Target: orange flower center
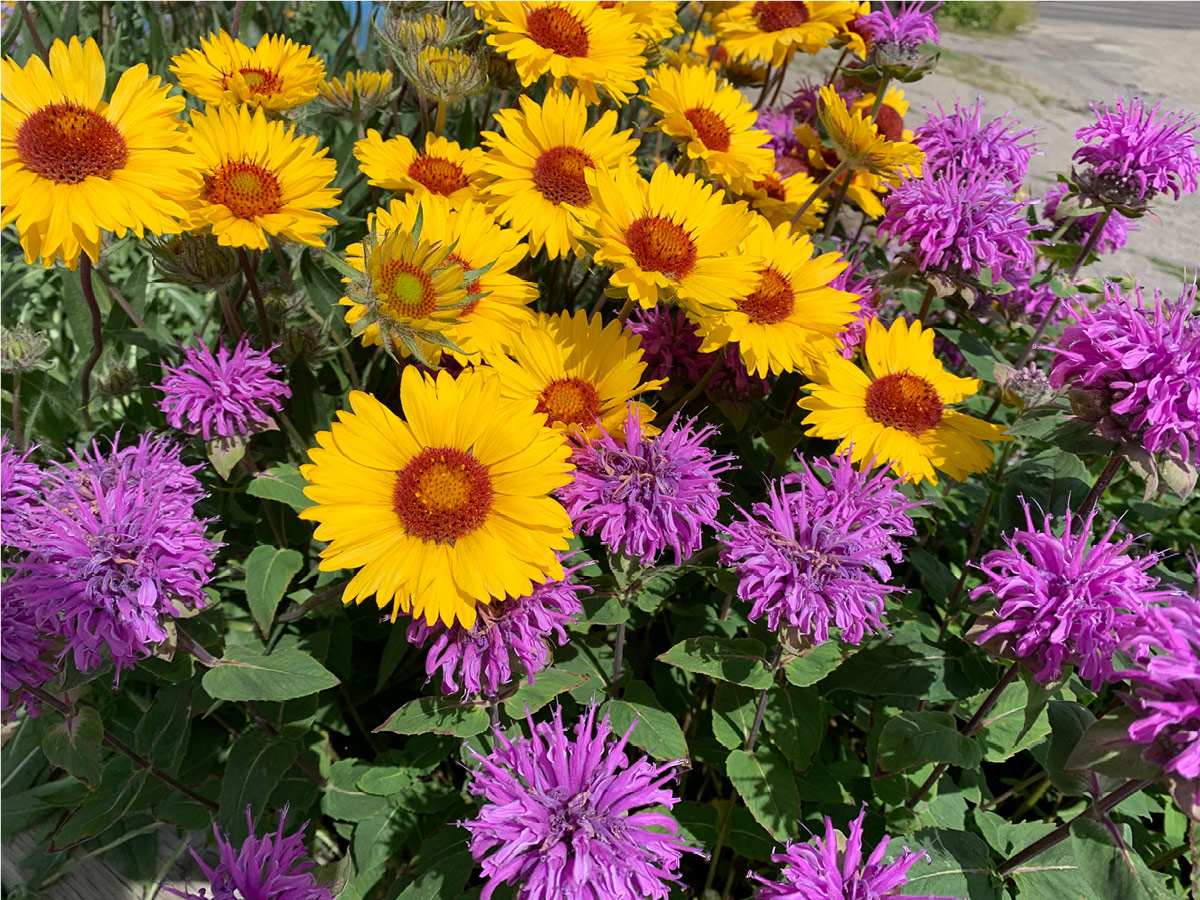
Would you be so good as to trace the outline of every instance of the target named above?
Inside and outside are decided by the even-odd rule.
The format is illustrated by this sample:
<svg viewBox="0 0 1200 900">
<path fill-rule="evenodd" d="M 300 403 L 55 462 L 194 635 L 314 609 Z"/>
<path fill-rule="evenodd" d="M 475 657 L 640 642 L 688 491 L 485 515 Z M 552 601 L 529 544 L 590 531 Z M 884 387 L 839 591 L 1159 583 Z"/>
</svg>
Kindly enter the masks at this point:
<svg viewBox="0 0 1200 900">
<path fill-rule="evenodd" d="M 464 274 L 470 271 L 472 267 L 458 254 L 453 253 L 448 256 L 448 261 L 452 262 L 460 268 Z M 482 291 L 480 279 L 476 279 L 464 287 L 468 295 L 480 294 Z M 468 315 L 474 311 L 478 305 L 480 299 L 474 299 L 457 312 L 460 317 Z"/>
<path fill-rule="evenodd" d="M 588 55 L 590 45 L 587 31 L 577 17 L 566 9 L 556 6 L 547 6 L 530 11 L 527 16 L 527 26 L 530 37 L 540 46 L 566 57 L 584 57 Z"/>
<path fill-rule="evenodd" d="M 806 3 L 800 2 L 789 2 L 789 0 L 774 0 L 774 2 L 756 2 L 752 9 L 752 14 L 762 31 L 769 32 L 775 32 L 789 28 L 799 27 L 807 22 L 810 18 Z"/>
<path fill-rule="evenodd" d="M 729 151 L 731 132 L 720 116 L 712 110 L 704 107 L 694 107 L 685 111 L 684 115 L 688 121 L 695 129 L 702 143 L 710 150 L 721 152 Z"/>
<path fill-rule="evenodd" d="M 897 142 L 903 139 L 904 124 L 902 116 L 892 107 L 885 103 L 876 111 L 875 124 L 879 134 L 890 141 Z"/>
<path fill-rule="evenodd" d="M 238 71 L 252 94 L 268 96 L 282 92 L 283 82 L 275 72 L 259 68 L 242 68 Z M 228 90 L 228 76 L 225 77 L 223 87 Z"/>
<path fill-rule="evenodd" d="M 436 292 L 429 275 L 413 263 L 403 260 L 389 260 L 381 268 L 374 281 L 373 287 L 383 302 L 389 315 L 394 319 L 418 319 L 428 317 L 436 308 Z"/>
<path fill-rule="evenodd" d="M 591 383 L 581 378 L 570 377 L 553 381 L 544 388 L 539 396 L 537 412 L 545 414 L 549 424 L 591 426 L 600 419 L 601 405 L 599 393 Z"/>
<path fill-rule="evenodd" d="M 787 201 L 786 191 L 783 186 L 780 178 L 774 175 L 769 175 L 754 184 L 757 190 L 764 190 L 770 199 L 778 201 Z"/>
<path fill-rule="evenodd" d="M 795 294 L 788 280 L 772 266 L 758 272 L 760 280 L 755 291 L 743 299 L 737 301 L 738 308 L 748 316 L 752 322 L 759 324 L 776 324 L 786 319 L 793 313 Z"/>
<path fill-rule="evenodd" d="M 469 186 L 468 180 L 461 166 L 447 159 L 440 157 L 422 157 L 417 158 L 409 165 L 407 176 L 422 185 L 433 194 L 448 196 Z"/>
<path fill-rule="evenodd" d="M 584 175 L 585 170 L 594 166 L 592 158 L 586 153 L 574 147 L 558 146 L 545 151 L 537 159 L 533 168 L 533 182 L 546 199 L 555 204 L 565 203 L 576 206 L 588 206 L 591 199 Z"/>
<path fill-rule="evenodd" d="M 202 198 L 210 203 L 224 205 L 238 218 L 249 219 L 276 213 L 282 208 L 282 190 L 276 174 L 270 170 L 249 162 L 230 160 L 203 177 Z"/>
<path fill-rule="evenodd" d="M 684 228 L 665 217 L 652 215 L 639 217 L 631 223 L 626 232 L 626 241 L 639 267 L 644 270 L 662 273 L 675 280 L 680 280 L 691 272 L 695 264 L 697 253 L 696 245 Z"/>
<path fill-rule="evenodd" d="M 874 380 L 866 391 L 865 411 L 869 417 L 880 424 L 918 436 L 937 426 L 941 420 L 943 412 L 943 404 L 935 388 L 924 378 L 906 373 L 885 375 Z"/>
<path fill-rule="evenodd" d="M 60 184 L 77 184 L 89 177 L 109 178 L 116 171 L 124 167 L 128 159 L 128 148 L 119 130 L 103 116 L 76 103 L 67 102 L 43 107 L 29 116 L 18 129 L 15 144 L 24 165 L 39 175 Z"/>
<path fill-rule="evenodd" d="M 492 506 L 493 494 L 492 482 L 486 467 L 467 451 L 447 447 L 426 447 L 398 472 L 393 495 L 393 507 L 403 527 L 408 534 L 424 541 L 451 543 L 476 531 L 484 524 Z"/>
</svg>

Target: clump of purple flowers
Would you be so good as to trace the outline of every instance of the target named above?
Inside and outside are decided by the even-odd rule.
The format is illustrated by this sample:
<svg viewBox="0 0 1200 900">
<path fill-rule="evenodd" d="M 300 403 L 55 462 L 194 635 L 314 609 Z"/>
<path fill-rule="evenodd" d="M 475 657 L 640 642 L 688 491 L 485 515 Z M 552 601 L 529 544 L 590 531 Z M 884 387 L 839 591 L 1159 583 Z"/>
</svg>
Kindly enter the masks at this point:
<svg viewBox="0 0 1200 900">
<path fill-rule="evenodd" d="M 425 672 L 431 677 L 440 670 L 442 693 L 453 694 L 462 689 L 466 694 L 496 697 L 501 687 L 524 674 L 532 685 L 536 676 L 551 660 L 550 641 L 561 647 L 567 640 L 566 626 L 579 615 L 581 608 L 578 594 L 589 588 L 563 580 L 544 582 L 522 597 L 508 597 L 503 600 L 476 607 L 476 623 L 469 629 L 457 623 L 449 627 L 438 621 L 431 625 L 416 617 L 408 626 L 406 638 L 417 647 L 422 647 L 432 638 L 426 659 Z"/>
<path fill-rule="evenodd" d="M 983 100 L 979 97 L 971 107 L 961 106 L 956 100 L 953 112 L 948 115 L 938 102 L 936 115 L 927 110 L 927 120 L 914 131 L 914 140 L 926 154 L 923 167 L 935 177 L 954 170 L 979 171 L 991 170 L 1014 186 L 1019 185 L 1025 176 L 1030 158 L 1037 151 L 1034 142 L 1022 143 L 1035 132 L 1033 128 L 1019 129 L 1019 121 L 1009 112 L 983 123 Z"/>
<path fill-rule="evenodd" d="M 496 747 L 485 756 L 472 752 L 478 766 L 471 769 L 469 791 L 485 801 L 475 819 L 461 824 L 471 832 L 470 850 L 488 882 L 482 896 L 487 900 L 502 883 L 515 885 L 514 898 L 527 900 L 663 900 L 679 880 L 679 865 L 683 852 L 699 852 L 680 841 L 674 818 L 651 807 L 673 807 L 677 799 L 669 788 L 683 760 L 658 764 L 626 750 L 631 729 L 617 739 L 606 716 L 597 723 L 597 706 L 589 706 L 569 737 L 559 708 L 550 722 L 536 723 L 529 717 L 531 736 L 511 738 L 496 729 Z"/>
<path fill-rule="evenodd" d="M 29 453 L 19 451 L 0 433 L 0 543 L 6 548 L 27 549 L 29 536 L 25 524 L 26 518 L 41 502 L 43 476 L 39 467 L 29 459 Z"/>
<path fill-rule="evenodd" d="M 825 817 L 825 836 L 815 836 L 805 843 L 788 842 L 782 852 L 772 854 L 771 860 L 782 868 L 780 880 L 770 880 L 752 871 L 748 876 L 757 883 L 756 900 L 873 900 L 892 896 L 906 883 L 908 870 L 926 855 L 925 851 L 912 852 L 906 848 L 890 863 L 883 862 L 891 839 L 887 834 L 868 856 L 864 855 L 863 828 L 866 812 L 865 806 L 851 823 L 843 845 L 830 817 Z"/>
<path fill-rule="evenodd" d="M 1101 221 L 1101 213 L 1071 217 L 1059 215 L 1059 207 L 1069 190 L 1066 184 L 1056 184 L 1048 190 L 1043 202 L 1042 217 L 1058 228 L 1066 227 L 1061 236 L 1063 241 L 1082 245 L 1088 242 L 1094 230 Z M 1096 252 L 1112 252 L 1125 246 L 1129 231 L 1137 226 L 1122 216 L 1106 217 L 1101 226 L 1101 232 L 1094 245 Z"/>
<path fill-rule="evenodd" d="M 869 321 L 878 317 L 879 311 L 877 304 L 879 292 L 872 275 L 860 273 L 854 260 L 829 284 L 831 288 L 858 294 L 860 307 L 858 317 L 849 324 L 846 331 L 838 334 L 837 338 L 841 345 L 841 355 L 848 360 L 852 358 L 865 339 L 866 326 Z"/>
<path fill-rule="evenodd" d="M 868 48 L 878 51 L 913 49 L 924 43 L 939 43 L 939 33 L 932 14 L 941 4 L 937 2 L 923 11 L 924 2 L 901 2 L 893 9 L 891 4 L 882 4 L 879 10 L 870 13 L 855 20 L 855 31 L 867 39 Z"/>
<path fill-rule="evenodd" d="M 721 498 L 725 495 L 718 475 L 730 468 L 730 456 L 717 454 L 704 443 L 717 431 L 713 425 L 697 427 L 694 419 L 681 423 L 677 415 L 659 435 L 644 437 L 635 411 L 631 405 L 623 439 L 604 433 L 599 439 L 579 445 L 571 458 L 576 467 L 574 481 L 557 492 L 577 531 L 590 535 L 598 533 L 608 550 L 634 558 L 644 565 L 654 565 L 668 548 L 672 549 L 676 565 L 701 548 L 703 528 L 714 527 Z"/>
<path fill-rule="evenodd" d="M 1140 287 L 1128 297 L 1113 283 L 1105 287 L 1105 301 L 1094 311 L 1079 301 L 1074 308 L 1076 321 L 1064 330 L 1055 349 L 1057 356 L 1051 369 L 1051 383 L 1056 387 L 1069 386 L 1077 415 L 1097 423 L 1100 431 L 1110 439 L 1138 444 L 1150 453 L 1169 452 L 1195 464 L 1200 462 L 1200 311 L 1197 307 L 1197 285 L 1188 286 L 1174 304 L 1166 302 L 1156 290 L 1152 307 L 1144 304 Z"/>
<path fill-rule="evenodd" d="M 313 864 L 308 857 L 304 842 L 305 823 L 294 833 L 284 835 L 284 823 L 288 809 L 286 805 L 281 812 L 277 831 L 256 837 L 250 807 L 246 811 L 249 835 L 239 848 L 235 849 L 228 834 L 223 835 L 215 823 L 213 829 L 219 851 L 219 861 L 215 866 L 209 867 L 193 849 L 192 854 L 210 884 L 212 895 L 205 888 L 194 894 L 163 885 L 163 889 L 186 900 L 292 900 L 333 900 L 332 889 L 317 882 L 312 872 Z"/>
<path fill-rule="evenodd" d="M 278 376 L 282 368 L 271 360 L 269 351 L 255 350 L 244 334 L 232 351 L 221 344 L 215 354 L 198 338 L 199 347 L 184 347 L 185 362 L 180 368 L 165 366 L 166 376 L 158 387 L 166 395 L 159 405 L 171 426 L 206 439 L 240 437 L 273 427 L 273 415 L 282 411 L 281 398 L 290 397 L 292 391 Z"/>
<path fill-rule="evenodd" d="M 1143 659 L 1147 644 L 1140 639 L 1150 607 L 1178 596 L 1176 591 L 1164 587 L 1148 572 L 1161 558 L 1160 554 L 1130 555 L 1133 537 L 1116 538 L 1117 521 L 1093 540 L 1092 527 L 1097 512 L 1093 510 L 1082 522 L 1068 511 L 1057 534 L 1053 516 L 1045 514 L 1040 527 L 1035 524 L 1031 506 L 1024 504 L 1026 526 L 1004 536 L 1006 549 L 987 552 L 980 565 L 986 580 L 970 594 L 973 601 L 989 595 L 994 598 L 993 624 L 977 636 L 980 643 L 1001 638 L 1043 685 L 1061 679 L 1067 666 L 1073 665 L 1093 689 L 1115 677 L 1114 657 L 1118 650 Z"/>
<path fill-rule="evenodd" d="M 7 722 L 22 705 L 31 716 L 36 716 L 40 710 L 39 702 L 26 690 L 25 686 L 40 687 L 54 676 L 56 669 L 47 661 L 56 649 L 54 638 L 38 626 L 34 612 L 39 599 L 17 585 L 6 581 L 0 606 L 0 707 L 0 716 Z"/>
<path fill-rule="evenodd" d="M 1170 192 L 1177 201 L 1181 195 L 1196 191 L 1200 167 L 1195 138 L 1196 120 L 1192 115 L 1177 111 L 1160 114 L 1161 103 L 1148 109 L 1139 97 L 1127 103 L 1119 97 L 1114 107 L 1093 107 L 1098 122 L 1079 129 L 1074 136 L 1087 144 L 1076 151 L 1072 158 L 1088 166 L 1084 171 L 1074 173 L 1073 179 L 1082 193 L 1105 206 L 1123 208 L 1135 212 L 1143 210 L 1157 194 Z"/>
<path fill-rule="evenodd" d="M 879 230 L 909 244 L 915 261 L 927 275 L 941 276 L 956 284 L 968 284 L 976 281 L 984 268 L 990 268 L 997 278 L 1005 267 L 1029 267 L 1035 253 L 1028 237 L 1032 227 L 1024 217 L 1025 203 L 1014 198 L 1011 185 L 993 173 L 962 170 L 953 166 L 938 179 L 929 174 L 917 179 L 907 179 L 885 199 L 886 213 Z"/>
<path fill-rule="evenodd" d="M 770 629 L 791 628 L 820 642 L 828 640 L 830 626 L 838 627 L 844 640 L 858 645 L 866 634 L 882 629 L 885 597 L 901 588 L 886 584 L 892 573 L 888 560 L 899 561 L 902 557 L 899 539 L 916 533 L 908 511 L 917 505 L 903 495 L 886 469 L 870 474 L 857 471 L 846 456 L 810 463 L 801 456 L 799 472 L 787 475 L 770 486 L 767 502 L 754 504 L 750 513 L 728 527 L 720 557 L 723 564 L 737 568 L 739 599 L 753 604 L 748 617 L 753 621 L 765 616 Z M 813 469 L 827 472 L 831 483 L 825 484 Z"/>
</svg>

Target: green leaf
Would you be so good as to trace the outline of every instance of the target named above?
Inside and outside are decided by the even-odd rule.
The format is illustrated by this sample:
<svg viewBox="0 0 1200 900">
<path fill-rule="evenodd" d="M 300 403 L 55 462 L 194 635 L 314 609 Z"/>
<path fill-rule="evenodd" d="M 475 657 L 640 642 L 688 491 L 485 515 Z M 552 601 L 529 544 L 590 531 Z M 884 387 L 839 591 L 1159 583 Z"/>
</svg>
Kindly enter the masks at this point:
<svg viewBox="0 0 1200 900">
<path fill-rule="evenodd" d="M 1161 876 L 1150 871 L 1137 853 L 1130 845 L 1126 834 L 1124 847 L 1118 847 L 1108 829 L 1100 823 L 1080 817 L 1072 823 L 1070 840 L 1080 872 L 1092 890 L 1089 900 L 1169 900 L 1172 896 L 1158 880 Z"/>
<path fill-rule="evenodd" d="M 1045 768 L 1055 788 L 1069 796 L 1084 796 L 1089 794 L 1089 780 L 1065 769 L 1067 762 L 1085 734 L 1097 719 L 1086 707 L 1074 702 L 1054 700 L 1049 702 L 1047 713 L 1051 728 L 1049 744 L 1045 762 Z"/>
<path fill-rule="evenodd" d="M 296 511 L 300 511 L 315 504 L 303 494 L 307 482 L 300 473 L 298 467 L 291 465 L 275 465 L 255 477 L 246 488 L 248 494 L 260 498 L 274 500 L 290 506 Z"/>
<path fill-rule="evenodd" d="M 457 897 L 476 867 L 468 846 L 469 836 L 465 830 L 458 827 L 447 827 L 435 834 L 421 849 L 420 858 L 427 866 L 414 882 L 398 895 L 397 900 L 440 900 Z M 428 847 L 435 842 L 439 845 L 436 849 Z"/>
<path fill-rule="evenodd" d="M 353 280 L 363 277 L 363 272 L 356 269 L 337 255 L 326 249 L 322 253 L 322 260 L 334 268 L 342 275 Z"/>
<path fill-rule="evenodd" d="M 1040 506 L 1047 514 L 1060 515 L 1066 510 L 1071 498 L 1085 497 L 1090 487 L 1090 477 L 1086 467 L 1077 455 L 1059 450 L 1050 450 L 1043 454 L 1023 461 L 1011 469 L 1006 477 L 1000 503 L 999 518 L 1001 530 L 1010 530 L 1024 522 L 1024 512 L 1020 500 Z"/>
<path fill-rule="evenodd" d="M 802 770 L 807 768 L 820 745 L 824 732 L 825 718 L 820 697 L 814 690 L 806 690 L 788 686 L 771 689 L 764 712 L 763 725 L 769 733 L 773 743 L 790 761 L 795 768 Z"/>
<path fill-rule="evenodd" d="M 360 776 L 357 782 L 357 787 L 365 793 L 381 796 L 389 796 L 407 787 L 413 782 L 415 775 L 414 771 L 408 767 L 396 766 L 374 765 L 364 774 Z"/>
<path fill-rule="evenodd" d="M 249 436 L 237 436 L 235 437 L 218 437 L 206 442 L 206 453 L 214 469 L 223 480 L 228 480 L 233 470 L 244 457 L 250 441 Z"/>
<path fill-rule="evenodd" d="M 928 641 L 917 630 L 905 630 L 902 625 L 885 641 L 860 651 L 843 663 L 824 685 L 824 695 L 839 688 L 874 696 L 897 695 L 920 698 L 931 704 L 974 696 L 979 687 L 967 677 L 959 661 L 952 652 Z"/>
<path fill-rule="evenodd" d="M 611 625 L 626 622 L 629 618 L 629 611 L 627 606 L 621 603 L 620 598 L 614 593 L 605 594 L 599 592 L 595 594 L 585 594 L 581 601 L 582 607 L 582 613 L 581 618 L 577 620 L 580 625 L 592 624 Z"/>
<path fill-rule="evenodd" d="M 784 667 L 784 673 L 788 682 L 798 687 L 807 687 L 820 681 L 839 666 L 850 654 L 844 654 L 844 649 L 837 641 L 831 640 L 817 646 L 806 654 L 788 660 Z"/>
<path fill-rule="evenodd" d="M 551 667 L 536 674 L 534 684 L 524 684 L 510 697 L 504 703 L 504 710 L 509 717 L 516 719 L 523 718 L 527 711 L 533 713 L 540 709 L 561 693 L 575 689 L 589 680 L 589 676 Z"/>
<path fill-rule="evenodd" d="M 636 720 L 636 724 L 629 741 L 659 760 L 683 760 L 688 758 L 687 744 L 682 731 L 676 719 L 659 705 L 653 690 L 643 682 L 634 681 L 627 686 L 620 700 L 613 701 L 607 706 L 614 731 L 622 735 Z"/>
<path fill-rule="evenodd" d="M 286 592 L 292 579 L 303 565 L 303 556 L 298 551 L 290 549 L 280 549 L 267 545 L 260 545 L 254 549 L 246 560 L 244 566 L 246 574 L 246 594 L 251 613 L 264 635 L 269 633 L 279 603 Z"/>
<path fill-rule="evenodd" d="M 296 649 L 279 650 L 269 655 L 262 655 L 243 647 L 230 647 L 215 667 L 205 673 L 202 680 L 203 688 L 215 699 L 234 701 L 258 700 L 263 701 L 280 701 L 311 695 L 340 684 L 340 680 L 308 654 Z"/>
<path fill-rule="evenodd" d="M 486 708 L 480 705 L 451 698 L 426 696 L 409 702 L 394 712 L 375 732 L 385 731 L 406 734 L 436 733 L 466 738 L 480 733 L 488 728 L 490 720 Z"/>
<path fill-rule="evenodd" d="M 352 822 L 360 822 L 382 813 L 389 805 L 387 798 L 370 793 L 360 788 L 359 783 L 373 768 L 355 759 L 345 759 L 334 763 L 330 770 L 326 787 L 321 800 L 322 812 L 336 819 Z"/>
<path fill-rule="evenodd" d="M 66 849 L 107 829 L 130 809 L 141 790 L 147 777 L 147 770 L 137 767 L 127 758 L 118 756 L 111 759 L 105 766 L 98 788 L 86 796 L 54 833 L 50 845 L 52 850 Z"/>
<path fill-rule="evenodd" d="M 782 841 L 796 836 L 798 832 L 799 798 L 794 777 L 786 759 L 770 745 L 758 745 L 753 755 L 740 749 L 731 751 L 726 762 L 726 773 L 756 820 L 777 840 Z"/>
<path fill-rule="evenodd" d="M 974 767 L 982 760 L 982 749 L 977 743 L 959 733 L 957 722 L 953 716 L 946 713 L 930 711 L 921 712 L 902 711 L 884 725 L 878 739 L 878 766 L 881 771 L 892 773 L 901 772 L 929 763 L 943 762 L 962 767 Z"/>
<path fill-rule="evenodd" d="M 658 657 L 660 661 L 694 673 L 706 674 L 716 679 L 759 689 L 766 688 L 772 684 L 773 679 L 764 662 L 765 648 L 761 642 L 751 639 L 726 639 L 706 636 L 688 639 L 676 645 Z"/>
<path fill-rule="evenodd" d="M 720 682 L 716 687 L 712 704 L 712 719 L 714 735 L 721 744 L 730 750 L 745 746 L 755 717 L 760 692 L 746 687 Z"/>
<path fill-rule="evenodd" d="M 102 717 L 96 710 L 89 707 L 78 707 L 61 722 L 50 727 L 42 741 L 42 749 L 49 762 L 65 771 L 94 790 L 98 785 L 102 776 L 101 748 L 103 729 Z"/>
<path fill-rule="evenodd" d="M 778 845 L 744 806 L 735 802 L 726 831 L 726 843 L 732 851 L 752 860 L 768 860 Z M 672 815 L 679 823 L 684 836 L 694 845 L 712 847 L 717 841 L 720 828 L 720 818 L 730 801 L 717 800 L 707 804 L 682 801 L 672 808 Z"/>
<path fill-rule="evenodd" d="M 926 595 L 941 604 L 947 601 L 956 587 L 958 579 L 944 562 L 922 548 L 911 548 L 908 553 L 908 559 L 921 575 Z"/>
<path fill-rule="evenodd" d="M 1122 708 L 1102 719 L 1093 722 L 1074 748 L 1064 765 L 1066 773 L 1084 777 L 1091 772 L 1122 779 L 1141 779 L 1156 782 L 1160 777 L 1159 769 L 1143 760 L 1144 747 L 1132 741 L 1129 735 L 1129 728 L 1134 718 L 1133 712 L 1127 708 Z"/>
<path fill-rule="evenodd" d="M 296 743 L 254 729 L 236 739 L 231 747 L 221 782 L 219 803 L 221 824 L 240 839 L 248 835 L 245 814 L 246 807 L 250 806 L 255 814 L 259 813 L 273 790 L 295 759 L 299 749 Z"/>
<path fill-rule="evenodd" d="M 1005 896 L 997 880 L 992 879 L 988 846 L 975 835 L 963 831 L 927 829 L 914 833 L 910 847 L 914 844 L 925 848 L 929 857 L 917 861 L 908 871 L 905 884 L 900 893 L 908 896 L 969 898 L 973 900 L 1001 900 Z M 886 858 L 890 860 L 903 849 L 897 846 Z"/>
<path fill-rule="evenodd" d="M 1028 682 L 1018 680 L 1007 686 L 985 718 L 975 738 L 983 747 L 985 759 L 990 762 L 999 762 L 1010 758 L 1020 751 L 1036 745 L 1042 741 L 1051 730 L 1046 710 L 1046 691 L 1034 681 L 1032 690 Z M 981 698 L 962 703 L 961 713 L 972 716 L 982 702 Z"/>
</svg>

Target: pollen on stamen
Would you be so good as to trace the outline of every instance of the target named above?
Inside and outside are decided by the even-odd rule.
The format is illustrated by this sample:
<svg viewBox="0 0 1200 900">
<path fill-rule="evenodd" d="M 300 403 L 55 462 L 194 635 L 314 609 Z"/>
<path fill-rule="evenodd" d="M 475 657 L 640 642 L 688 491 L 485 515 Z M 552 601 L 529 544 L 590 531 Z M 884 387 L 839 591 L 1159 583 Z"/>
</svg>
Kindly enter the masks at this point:
<svg viewBox="0 0 1200 900">
<path fill-rule="evenodd" d="M 23 164 L 32 171 L 59 184 L 77 184 L 89 177 L 111 178 L 112 174 L 125 166 L 129 156 L 127 144 L 118 128 L 102 115 L 74 102 L 47 105 L 31 114 L 17 130 L 15 145 Z"/>
<path fill-rule="evenodd" d="M 754 292 L 737 302 L 739 310 L 743 312 L 756 324 L 776 324 L 788 318 L 794 310 L 795 294 L 788 280 L 772 266 L 759 271 L 759 282 Z"/>
<path fill-rule="evenodd" d="M 529 11 L 526 21 L 529 34 L 535 43 L 560 55 L 570 57 L 587 57 L 590 46 L 587 30 L 575 15 L 568 10 L 557 6 L 548 6 Z"/>
<path fill-rule="evenodd" d="M 432 193 L 447 197 L 469 186 L 469 182 L 462 168 L 452 161 L 439 157 L 419 157 L 408 166 L 408 177 L 421 184 Z"/>
<path fill-rule="evenodd" d="M 639 267 L 645 270 L 658 272 L 676 280 L 682 279 L 692 271 L 697 257 L 697 248 L 689 233 L 681 226 L 662 216 L 649 215 L 633 220 L 626 232 L 626 241 Z"/>
<path fill-rule="evenodd" d="M 789 28 L 799 27 L 807 22 L 810 17 L 805 3 L 786 0 L 774 0 L 774 2 L 756 2 L 752 9 L 752 13 L 762 31 L 769 32 L 775 32 Z"/>
<path fill-rule="evenodd" d="M 870 418 L 881 424 L 918 436 L 935 427 L 940 423 L 943 413 L 943 403 L 935 388 L 926 379 L 907 373 L 892 373 L 874 380 L 866 392 L 865 411 Z"/>
<path fill-rule="evenodd" d="M 486 467 L 469 452 L 450 447 L 428 447 L 420 451 L 398 474 L 393 494 L 393 508 L 406 532 L 421 540 L 442 543 L 451 543 L 474 532 L 483 525 L 492 506 L 493 492 L 491 478 Z"/>
<path fill-rule="evenodd" d="M 275 173 L 268 169 L 249 162 L 232 160 L 223 164 L 203 178 L 204 185 L 202 195 L 208 203 L 224 205 L 238 218 L 250 219 L 278 212 L 282 207 L 282 189 L 278 178 Z"/>
<path fill-rule="evenodd" d="M 731 132 L 720 115 L 707 107 L 694 107 L 685 111 L 684 115 L 696 131 L 699 138 L 706 148 L 713 151 L 724 152 L 729 150 L 731 143 Z"/>
<path fill-rule="evenodd" d="M 540 155 L 533 166 L 533 182 L 545 198 L 555 204 L 565 203 L 576 206 L 588 206 L 591 200 L 584 174 L 585 170 L 594 166 L 594 162 L 588 154 L 578 148 L 567 146 L 559 146 L 547 150 Z"/>
<path fill-rule="evenodd" d="M 547 416 L 548 424 L 558 425 L 590 427 L 599 420 L 601 411 L 600 395 L 595 386 L 586 380 L 574 376 L 553 381 L 544 388 L 539 397 L 536 411 Z"/>
</svg>

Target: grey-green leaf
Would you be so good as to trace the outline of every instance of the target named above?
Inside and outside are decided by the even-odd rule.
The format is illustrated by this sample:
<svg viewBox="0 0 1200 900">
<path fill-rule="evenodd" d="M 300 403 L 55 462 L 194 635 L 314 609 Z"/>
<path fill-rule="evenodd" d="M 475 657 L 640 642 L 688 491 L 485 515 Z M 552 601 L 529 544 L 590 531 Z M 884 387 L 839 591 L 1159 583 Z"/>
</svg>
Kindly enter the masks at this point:
<svg viewBox="0 0 1200 900">
<path fill-rule="evenodd" d="M 265 635 L 269 632 L 279 603 L 286 592 L 292 579 L 303 565 L 303 557 L 297 550 L 281 549 L 266 545 L 260 545 L 253 550 L 245 562 L 247 600 L 251 613 Z"/>
<path fill-rule="evenodd" d="M 765 648 L 761 642 L 751 639 L 728 639 L 705 636 L 686 640 L 677 644 L 657 658 L 661 661 L 693 673 L 706 674 L 716 679 L 759 689 L 767 688 L 772 682 L 772 677 L 764 661 Z"/>
<path fill-rule="evenodd" d="M 799 798 L 793 774 L 785 758 L 776 750 L 768 745 L 759 745 L 752 754 L 740 749 L 732 751 L 726 761 L 726 771 L 734 786 L 758 822 L 777 840 L 784 841 L 798 834 Z"/>
<path fill-rule="evenodd" d="M 203 676 L 202 685 L 212 698 L 233 701 L 281 701 L 311 695 L 338 685 L 340 680 L 308 654 L 296 649 L 280 650 L 268 655 L 262 655 L 245 648 L 234 647 L 227 650 L 224 658 Z"/>
<path fill-rule="evenodd" d="M 394 712 L 375 732 L 386 731 L 407 734 L 436 733 L 466 738 L 487 730 L 490 721 L 487 711 L 483 706 L 450 698 L 425 696 L 409 702 Z"/>
</svg>

